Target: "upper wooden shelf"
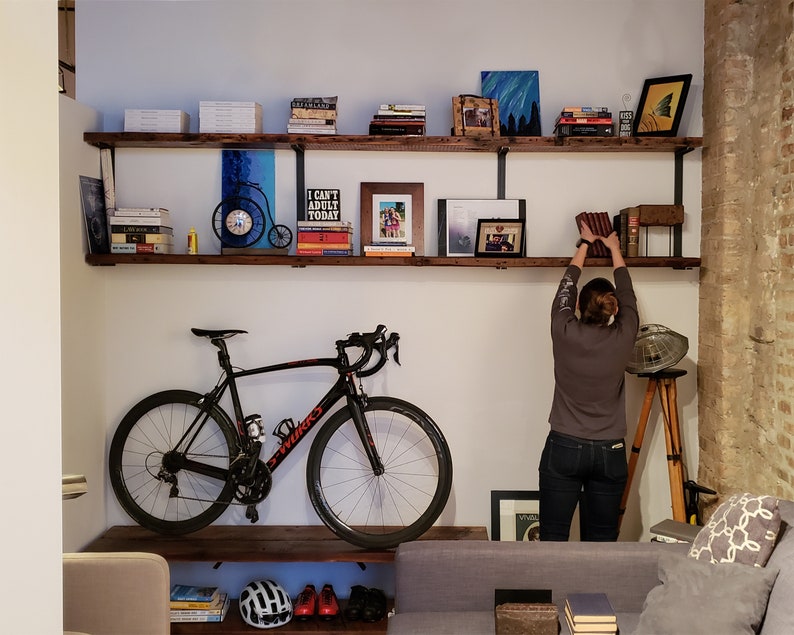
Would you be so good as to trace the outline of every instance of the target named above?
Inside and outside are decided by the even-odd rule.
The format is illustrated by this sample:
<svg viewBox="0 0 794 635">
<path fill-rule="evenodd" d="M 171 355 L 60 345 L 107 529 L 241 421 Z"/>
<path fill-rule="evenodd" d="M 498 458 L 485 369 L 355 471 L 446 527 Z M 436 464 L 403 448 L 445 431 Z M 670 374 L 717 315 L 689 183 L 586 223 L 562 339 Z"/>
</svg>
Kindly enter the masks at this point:
<svg viewBox="0 0 794 635">
<path fill-rule="evenodd" d="M 481 267 L 501 269 L 539 267 L 567 267 L 572 257 L 475 258 L 471 257 L 420 257 L 317 256 L 261 255 L 228 255 L 142 254 L 89 254 L 84 257 L 87 264 L 94 265 L 140 264 L 231 265 L 278 265 L 302 268 L 308 266 L 392 266 L 439 267 L 443 266 L 466 267 Z M 688 269 L 699 267 L 701 262 L 699 257 L 651 257 L 625 258 L 628 267 Z M 607 258 L 587 258 L 586 265 L 592 267 L 611 267 L 611 260 Z"/>
<path fill-rule="evenodd" d="M 332 135 L 258 134 L 91 132 L 84 132 L 84 141 L 97 147 L 134 148 L 227 148 L 362 151 L 471 152 L 687 152 L 702 146 L 702 137 L 499 137 L 484 138 L 467 136 L 396 136 Z"/>
</svg>

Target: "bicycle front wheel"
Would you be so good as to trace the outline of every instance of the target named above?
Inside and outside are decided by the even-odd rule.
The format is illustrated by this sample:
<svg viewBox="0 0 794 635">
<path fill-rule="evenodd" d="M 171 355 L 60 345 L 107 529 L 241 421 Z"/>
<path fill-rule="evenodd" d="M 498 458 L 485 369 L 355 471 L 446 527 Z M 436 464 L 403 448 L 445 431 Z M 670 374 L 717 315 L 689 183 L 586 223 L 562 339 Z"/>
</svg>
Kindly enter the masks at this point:
<svg viewBox="0 0 794 635">
<path fill-rule="evenodd" d="M 369 399 L 364 414 L 377 452 L 384 466 L 381 476 L 374 473 L 348 408 L 336 412 L 319 430 L 310 450 L 307 467 L 307 482 L 310 499 L 319 517 L 336 534 L 352 544 L 366 548 L 389 548 L 417 538 L 430 528 L 442 512 L 449 496 L 452 482 L 452 463 L 450 451 L 441 431 L 428 415 L 410 403 L 390 397 L 374 397 Z"/>
<path fill-rule="evenodd" d="M 115 433 L 110 447 L 109 464 L 111 485 L 120 504 L 130 517 L 143 527 L 162 534 L 184 534 L 203 528 L 218 518 L 232 500 L 233 485 L 227 475 L 232 457 L 236 456 L 237 434 L 233 424 L 225 413 L 215 406 L 205 415 L 201 414 L 200 403 L 204 395 L 186 390 L 169 390 L 146 397 L 125 415 Z M 175 446 L 197 418 L 205 422 L 186 438 L 192 439 L 186 451 Z"/>
</svg>

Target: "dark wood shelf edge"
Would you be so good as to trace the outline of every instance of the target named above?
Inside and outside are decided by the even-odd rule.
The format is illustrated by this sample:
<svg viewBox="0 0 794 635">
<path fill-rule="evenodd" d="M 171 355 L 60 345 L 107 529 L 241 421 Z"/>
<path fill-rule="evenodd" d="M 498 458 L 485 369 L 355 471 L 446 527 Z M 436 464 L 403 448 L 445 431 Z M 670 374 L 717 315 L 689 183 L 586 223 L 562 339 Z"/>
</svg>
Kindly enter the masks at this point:
<svg viewBox="0 0 794 635">
<path fill-rule="evenodd" d="M 99 148 L 229 148 L 351 151 L 480 152 L 670 152 L 684 153 L 703 146 L 702 137 L 499 137 L 445 136 L 296 135 L 292 134 L 251 134 L 84 132 L 84 141 Z"/>
<path fill-rule="evenodd" d="M 338 538 L 325 526 L 239 526 L 213 525 L 188 535 L 169 536 L 161 535 L 138 526 L 113 526 L 87 545 L 82 551 L 95 552 L 137 551 L 159 554 L 169 561 L 192 562 L 323 562 L 388 563 L 394 560 L 394 549 L 367 550 L 350 544 Z M 462 527 L 436 526 L 427 531 L 419 540 L 488 540 L 486 527 L 466 526 Z"/>
<path fill-rule="evenodd" d="M 297 268 L 312 266 L 355 266 L 482 267 L 499 269 L 541 267 L 567 267 L 571 257 L 476 258 L 462 257 L 406 257 L 330 256 L 295 256 L 273 255 L 269 256 L 255 255 L 250 256 L 163 254 L 89 254 L 84 257 L 87 264 L 97 266 L 108 266 L 128 264 L 234 265 L 285 266 Z M 698 257 L 674 257 L 661 256 L 653 257 L 625 258 L 629 267 L 686 269 L 699 268 L 702 260 Z M 610 267 L 612 260 L 605 258 L 587 258 L 587 266 Z"/>
</svg>

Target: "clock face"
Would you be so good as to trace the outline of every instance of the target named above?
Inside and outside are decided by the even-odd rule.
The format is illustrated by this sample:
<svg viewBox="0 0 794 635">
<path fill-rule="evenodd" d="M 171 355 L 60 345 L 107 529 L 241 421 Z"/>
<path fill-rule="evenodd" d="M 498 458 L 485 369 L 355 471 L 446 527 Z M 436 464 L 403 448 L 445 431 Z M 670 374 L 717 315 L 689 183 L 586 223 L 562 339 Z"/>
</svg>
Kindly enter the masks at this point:
<svg viewBox="0 0 794 635">
<path fill-rule="evenodd" d="M 253 220 L 250 214 L 246 211 L 242 209 L 235 209 L 228 213 L 225 219 L 225 228 L 231 233 L 237 236 L 242 236 L 251 231 L 253 224 Z"/>
</svg>

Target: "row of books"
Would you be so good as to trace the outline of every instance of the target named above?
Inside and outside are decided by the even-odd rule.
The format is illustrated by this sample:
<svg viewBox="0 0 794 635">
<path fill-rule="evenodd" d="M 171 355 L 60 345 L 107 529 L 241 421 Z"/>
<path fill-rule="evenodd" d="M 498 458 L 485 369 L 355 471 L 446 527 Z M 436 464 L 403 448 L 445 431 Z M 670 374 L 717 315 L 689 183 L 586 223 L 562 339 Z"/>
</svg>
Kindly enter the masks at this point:
<svg viewBox="0 0 794 635">
<path fill-rule="evenodd" d="M 106 210 L 111 254 L 133 254 L 150 253 L 169 254 L 174 252 L 174 233 L 170 213 L 166 208 L 131 207 Z"/>
<path fill-rule="evenodd" d="M 291 107 L 290 118 L 287 125 L 287 132 L 293 134 L 335 134 L 337 130 L 337 108 L 338 96 L 330 97 L 315 97 L 295 98 L 291 100 Z"/>
<path fill-rule="evenodd" d="M 370 121 L 369 130 L 369 135 L 425 135 L 426 129 L 426 107 L 421 104 L 380 104 L 376 113 Z"/>
<path fill-rule="evenodd" d="M 221 591 L 219 587 L 212 586 L 204 587 L 174 584 L 171 589 L 170 596 L 170 622 L 219 622 L 223 621 L 228 611 L 231 599 L 228 593 Z"/>
<path fill-rule="evenodd" d="M 353 226 L 349 221 L 323 220 L 297 221 L 297 238 L 296 255 L 343 256 L 353 255 Z"/>
<path fill-rule="evenodd" d="M 561 110 L 560 115 L 555 119 L 554 135 L 558 137 L 579 136 L 597 136 L 601 137 L 614 136 L 614 122 L 611 113 L 607 107 L 579 106 L 566 106 Z"/>
</svg>

